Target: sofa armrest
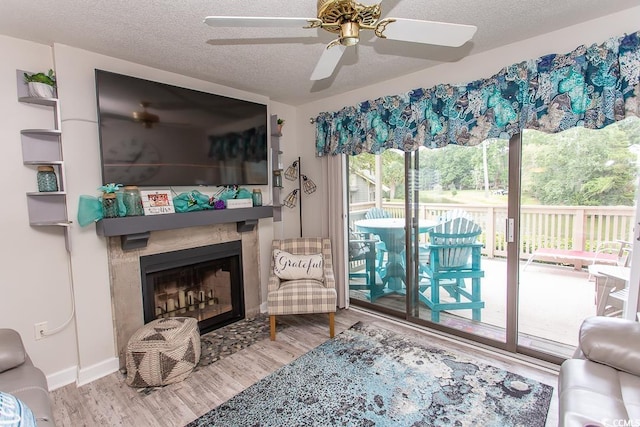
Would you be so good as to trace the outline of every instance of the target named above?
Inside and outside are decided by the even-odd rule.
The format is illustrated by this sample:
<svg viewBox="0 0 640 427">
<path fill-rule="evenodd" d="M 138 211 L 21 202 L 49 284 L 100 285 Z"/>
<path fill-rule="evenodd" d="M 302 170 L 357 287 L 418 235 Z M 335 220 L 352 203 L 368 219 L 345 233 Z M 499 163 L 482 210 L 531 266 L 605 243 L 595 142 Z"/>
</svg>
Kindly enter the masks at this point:
<svg viewBox="0 0 640 427">
<path fill-rule="evenodd" d="M 0 373 L 21 365 L 27 360 L 27 355 L 20 336 L 16 330 L 3 328 L 5 329 L 0 329 Z"/>
<path fill-rule="evenodd" d="M 580 349 L 586 358 L 592 361 L 604 364 L 619 370 L 635 375 L 640 375 L 640 323 L 624 319 L 598 316 L 585 319 L 581 325 L 579 338 Z"/>
</svg>

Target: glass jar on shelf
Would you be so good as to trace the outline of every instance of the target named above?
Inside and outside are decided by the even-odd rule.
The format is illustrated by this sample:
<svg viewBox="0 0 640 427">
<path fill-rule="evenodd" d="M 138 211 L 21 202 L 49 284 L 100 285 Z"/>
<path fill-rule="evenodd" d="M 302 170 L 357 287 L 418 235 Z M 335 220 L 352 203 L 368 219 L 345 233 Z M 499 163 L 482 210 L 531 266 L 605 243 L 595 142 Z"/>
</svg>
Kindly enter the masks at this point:
<svg viewBox="0 0 640 427">
<path fill-rule="evenodd" d="M 257 189 L 254 189 L 252 194 L 252 198 L 253 206 L 255 207 L 262 206 L 262 195 L 261 190 Z"/>
<path fill-rule="evenodd" d="M 273 186 L 276 187 L 280 188 L 283 186 L 282 181 L 282 170 L 280 169 L 278 169 L 273 171 L 273 176 L 274 174 L 273 181 Z"/>
<path fill-rule="evenodd" d="M 102 204 L 103 218 L 114 218 L 118 217 L 118 205 L 117 198 L 115 193 L 103 193 L 102 198 Z"/>
<path fill-rule="evenodd" d="M 38 166 L 37 171 L 37 183 L 39 192 L 54 192 L 58 191 L 57 177 L 53 166 Z"/>
<path fill-rule="evenodd" d="M 126 216 L 139 216 L 144 215 L 144 212 L 141 198 L 140 193 L 137 186 L 125 186 L 123 190 L 123 202 L 126 209 Z"/>
</svg>

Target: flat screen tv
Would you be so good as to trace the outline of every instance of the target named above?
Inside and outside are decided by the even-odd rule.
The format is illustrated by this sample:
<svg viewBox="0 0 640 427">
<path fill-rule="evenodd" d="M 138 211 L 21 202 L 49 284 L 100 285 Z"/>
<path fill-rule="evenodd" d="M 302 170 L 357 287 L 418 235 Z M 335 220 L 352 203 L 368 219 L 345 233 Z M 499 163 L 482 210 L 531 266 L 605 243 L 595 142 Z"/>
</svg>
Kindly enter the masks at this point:
<svg viewBox="0 0 640 427">
<path fill-rule="evenodd" d="M 266 105 L 104 71 L 95 70 L 103 184 L 111 183 L 152 187 L 243 185 L 264 185 L 268 184 L 267 147 L 267 109 Z"/>
</svg>

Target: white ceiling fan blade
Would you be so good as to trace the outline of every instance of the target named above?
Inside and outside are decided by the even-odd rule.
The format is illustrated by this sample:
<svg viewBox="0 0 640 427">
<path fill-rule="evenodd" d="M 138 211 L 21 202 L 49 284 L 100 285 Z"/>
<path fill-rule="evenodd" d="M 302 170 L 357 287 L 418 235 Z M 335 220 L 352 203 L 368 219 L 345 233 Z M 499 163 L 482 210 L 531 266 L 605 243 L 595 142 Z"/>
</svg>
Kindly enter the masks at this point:
<svg viewBox="0 0 640 427">
<path fill-rule="evenodd" d="M 346 48 L 347 47 L 340 44 L 336 44 L 332 46 L 333 42 L 332 41 L 324 50 L 311 76 L 310 80 L 315 81 L 324 79 L 330 77 L 333 73 Z"/>
<path fill-rule="evenodd" d="M 230 16 L 209 16 L 204 19 L 204 23 L 211 26 L 218 27 L 292 27 L 296 28 L 309 27 L 315 22 L 320 20 L 316 18 L 281 17 L 252 17 Z"/>
<path fill-rule="evenodd" d="M 380 25 L 387 25 L 382 33 L 387 39 L 429 44 L 455 47 L 459 47 L 471 39 L 477 30 L 476 26 L 441 22 L 396 18 L 388 18 L 380 21 Z"/>
</svg>

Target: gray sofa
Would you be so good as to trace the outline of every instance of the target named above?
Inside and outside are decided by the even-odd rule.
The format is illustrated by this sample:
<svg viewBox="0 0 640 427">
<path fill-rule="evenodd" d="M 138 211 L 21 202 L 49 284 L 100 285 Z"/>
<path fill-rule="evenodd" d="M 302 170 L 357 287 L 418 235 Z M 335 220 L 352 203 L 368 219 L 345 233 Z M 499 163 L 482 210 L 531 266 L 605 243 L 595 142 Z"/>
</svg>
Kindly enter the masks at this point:
<svg viewBox="0 0 640 427">
<path fill-rule="evenodd" d="M 559 380 L 559 427 L 588 426 L 640 426 L 640 323 L 622 319 L 597 316 L 586 319 L 581 326 L 579 336 L 579 347 L 574 358 L 565 361 L 561 366 Z"/>
<path fill-rule="evenodd" d="M 30 408 L 36 418 L 38 427 L 55 426 L 46 378 L 42 371 L 34 366 L 26 352 L 20 336 L 14 329 L 0 329 L 0 390 L 10 394 L 21 400 L 26 406 Z"/>
</svg>

